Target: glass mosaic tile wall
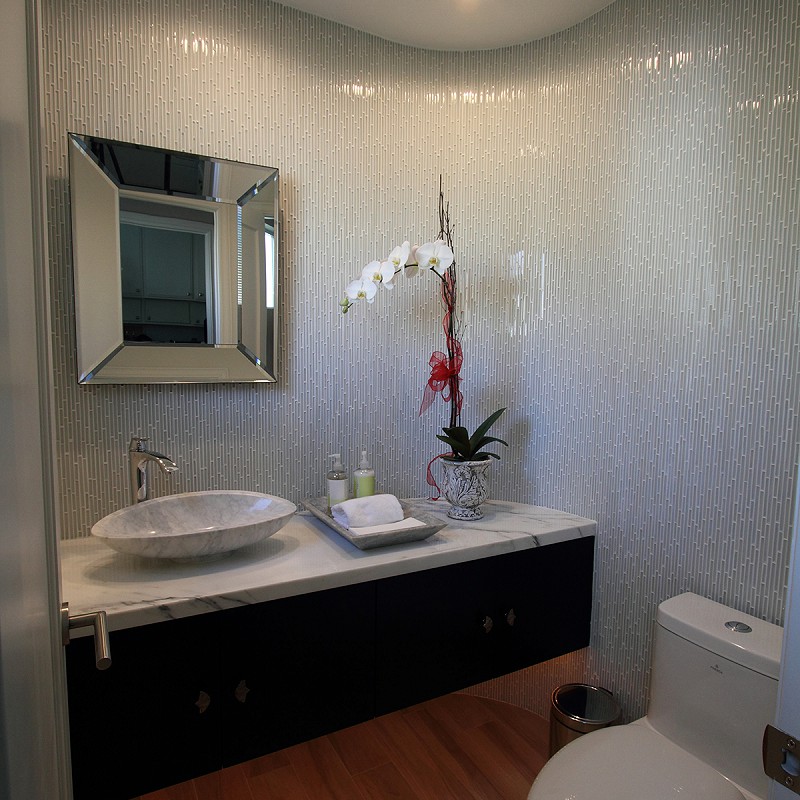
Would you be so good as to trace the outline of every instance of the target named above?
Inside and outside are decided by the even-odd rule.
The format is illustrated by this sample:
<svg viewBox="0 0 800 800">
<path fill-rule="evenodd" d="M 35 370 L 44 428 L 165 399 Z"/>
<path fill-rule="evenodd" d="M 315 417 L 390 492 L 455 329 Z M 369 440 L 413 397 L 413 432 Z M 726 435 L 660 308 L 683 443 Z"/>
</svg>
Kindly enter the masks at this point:
<svg viewBox="0 0 800 800">
<path fill-rule="evenodd" d="M 144 435 L 181 465 L 175 480 L 156 479 L 156 493 L 230 487 L 266 491 L 296 500 L 322 492 L 327 453 L 342 451 L 351 470 L 362 445 L 369 451 L 381 489 L 406 497 L 425 494 L 424 467 L 437 450 L 434 435 L 447 420 L 444 405 L 417 417 L 430 354 L 443 343 L 435 283 L 424 275 L 341 317 L 337 304 L 344 286 L 366 263 L 406 238 L 420 242 L 436 235 L 439 175 L 450 202 L 464 303 L 464 422 L 472 426 L 499 405 L 510 408 L 496 432 L 512 444 L 493 472 L 493 497 L 559 508 L 598 519 L 595 622 L 591 649 L 482 689 L 545 713 L 550 687 L 569 678 L 596 680 L 616 692 L 631 717 L 644 709 L 651 624 L 659 600 L 688 589 L 776 622 L 781 622 L 798 442 L 798 149 L 800 129 L 800 9 L 795 0 L 746 0 L 742 2 L 620 0 L 573 30 L 523 46 L 481 53 L 436 53 L 411 50 L 265 1 L 45 0 L 42 56 L 56 370 L 55 385 L 63 537 L 85 536 L 94 520 L 127 503 L 125 451 L 131 434 Z M 281 170 L 281 345 L 278 385 L 78 387 L 75 372 L 66 137 L 68 130 L 272 166 Z"/>
</svg>

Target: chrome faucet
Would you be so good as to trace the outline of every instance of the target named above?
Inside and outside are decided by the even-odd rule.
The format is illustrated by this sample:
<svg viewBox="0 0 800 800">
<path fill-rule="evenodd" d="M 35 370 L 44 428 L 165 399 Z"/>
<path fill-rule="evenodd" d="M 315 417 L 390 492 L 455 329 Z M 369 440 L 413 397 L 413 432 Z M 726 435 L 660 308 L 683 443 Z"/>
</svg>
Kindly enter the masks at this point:
<svg viewBox="0 0 800 800">
<path fill-rule="evenodd" d="M 149 499 L 149 494 L 147 476 L 147 466 L 149 461 L 154 461 L 166 475 L 176 472 L 178 468 L 174 461 L 164 454 L 145 449 L 144 443 L 148 441 L 148 437 L 141 437 L 133 436 L 128 449 L 129 459 L 129 473 L 131 497 L 132 504 Z"/>
</svg>

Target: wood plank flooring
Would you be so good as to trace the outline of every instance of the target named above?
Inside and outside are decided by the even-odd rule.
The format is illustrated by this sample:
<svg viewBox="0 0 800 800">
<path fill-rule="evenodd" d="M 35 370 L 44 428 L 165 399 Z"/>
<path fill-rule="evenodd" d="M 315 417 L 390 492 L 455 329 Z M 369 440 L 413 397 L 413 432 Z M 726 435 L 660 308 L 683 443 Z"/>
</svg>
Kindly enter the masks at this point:
<svg viewBox="0 0 800 800">
<path fill-rule="evenodd" d="M 455 693 L 181 784 L 145 795 L 141 800 L 524 800 L 536 775 L 546 761 L 548 746 L 548 722 L 524 709 L 496 701 Z"/>
</svg>

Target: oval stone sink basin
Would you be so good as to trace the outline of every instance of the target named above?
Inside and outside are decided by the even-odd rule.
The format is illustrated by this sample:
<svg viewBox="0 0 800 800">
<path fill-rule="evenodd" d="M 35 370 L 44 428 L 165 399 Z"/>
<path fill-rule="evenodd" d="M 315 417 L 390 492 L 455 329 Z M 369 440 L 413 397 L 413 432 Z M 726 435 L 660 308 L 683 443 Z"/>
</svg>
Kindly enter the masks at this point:
<svg viewBox="0 0 800 800">
<path fill-rule="evenodd" d="M 205 491 L 171 495 L 141 502 L 114 512 L 97 522 L 91 529 L 91 533 L 119 552 L 154 558 L 181 559 L 196 559 L 228 552 L 260 541 L 279 531 L 296 511 L 296 505 L 282 498 L 254 492 L 240 491 Z"/>
</svg>

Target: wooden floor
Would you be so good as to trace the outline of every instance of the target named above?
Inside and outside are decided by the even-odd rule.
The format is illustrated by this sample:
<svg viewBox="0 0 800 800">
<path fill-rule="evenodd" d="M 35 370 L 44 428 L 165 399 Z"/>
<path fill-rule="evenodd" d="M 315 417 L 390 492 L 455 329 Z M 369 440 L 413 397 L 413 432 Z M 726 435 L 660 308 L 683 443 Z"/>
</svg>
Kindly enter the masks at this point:
<svg viewBox="0 0 800 800">
<path fill-rule="evenodd" d="M 140 800 L 408 800 L 525 800 L 534 778 L 547 758 L 547 721 L 527 711 L 504 703 L 462 694 L 452 694 L 188 782 L 143 796 Z"/>
</svg>

